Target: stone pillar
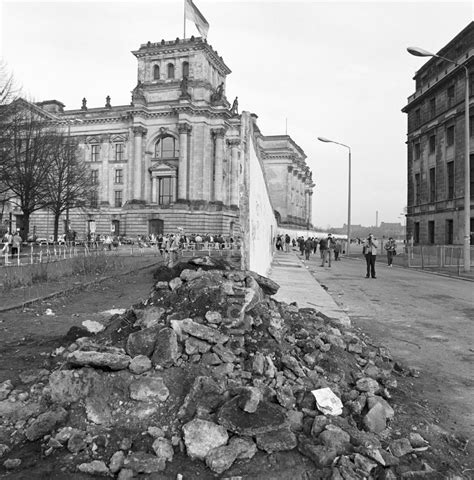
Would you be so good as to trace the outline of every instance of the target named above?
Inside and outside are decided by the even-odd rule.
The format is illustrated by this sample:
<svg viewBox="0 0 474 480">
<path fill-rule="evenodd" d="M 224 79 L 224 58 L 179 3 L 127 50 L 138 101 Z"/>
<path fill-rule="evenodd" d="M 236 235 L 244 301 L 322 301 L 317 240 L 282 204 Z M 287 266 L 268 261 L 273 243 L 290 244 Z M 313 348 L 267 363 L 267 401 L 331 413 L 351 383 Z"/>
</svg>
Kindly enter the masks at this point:
<svg viewBox="0 0 474 480">
<path fill-rule="evenodd" d="M 214 201 L 223 202 L 223 170 L 224 148 L 224 142 L 225 130 L 222 128 L 211 130 L 214 137 L 215 145 L 215 156 L 214 185 Z"/>
<path fill-rule="evenodd" d="M 290 214 L 291 210 L 292 190 L 292 174 L 293 166 L 289 165 L 287 167 L 286 189 L 286 216 L 287 220 Z"/>
<path fill-rule="evenodd" d="M 309 209 L 308 218 L 308 220 L 311 224 L 312 222 L 312 217 L 313 219 L 312 212 L 312 197 L 313 193 L 310 189 L 308 192 Z"/>
<path fill-rule="evenodd" d="M 143 186 L 143 160 L 142 156 L 143 150 L 143 137 L 146 135 L 147 131 L 144 127 L 138 126 L 133 127 L 134 139 L 134 167 L 133 165 L 134 177 L 133 186 L 132 199 L 143 200 L 142 184 Z"/>
<path fill-rule="evenodd" d="M 157 178 L 158 177 L 154 176 L 152 178 L 152 186 L 151 199 L 151 203 L 158 203 L 157 192 Z"/>
<path fill-rule="evenodd" d="M 178 178 L 178 192 L 177 196 L 178 200 L 188 200 L 188 135 L 192 128 L 189 124 L 185 123 L 181 123 L 178 125 L 179 139 L 179 155 Z"/>
<path fill-rule="evenodd" d="M 293 171 L 292 188 L 293 186 L 293 198 L 292 215 L 294 218 L 298 218 L 298 202 L 299 198 L 298 197 L 299 193 L 298 188 L 298 170 L 294 168 Z"/>
<path fill-rule="evenodd" d="M 231 149 L 231 153 L 230 170 L 229 174 L 230 178 L 230 205 L 239 206 L 239 179 L 240 175 L 238 161 L 238 156 L 240 141 L 240 139 L 228 139 L 227 144 Z"/>
<path fill-rule="evenodd" d="M 299 203 L 298 214 L 299 218 L 304 220 L 303 207 L 303 186 L 302 179 L 303 177 L 301 173 L 299 173 L 297 178 L 298 196 L 298 205 Z"/>
</svg>

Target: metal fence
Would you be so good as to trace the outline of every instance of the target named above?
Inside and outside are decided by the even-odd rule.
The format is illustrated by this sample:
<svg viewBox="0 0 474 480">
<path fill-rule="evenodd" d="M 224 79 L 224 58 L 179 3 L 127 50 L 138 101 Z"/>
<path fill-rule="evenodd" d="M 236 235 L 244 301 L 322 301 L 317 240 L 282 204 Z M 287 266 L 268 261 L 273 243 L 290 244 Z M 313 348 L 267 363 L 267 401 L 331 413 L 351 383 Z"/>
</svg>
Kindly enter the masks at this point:
<svg viewBox="0 0 474 480">
<path fill-rule="evenodd" d="M 407 266 L 417 268 L 439 268 L 462 269 L 464 260 L 464 253 L 462 245 L 417 245 L 419 246 L 406 247 Z M 471 256 L 471 266 L 473 260 L 474 250 L 474 246 L 470 246 Z"/>
</svg>

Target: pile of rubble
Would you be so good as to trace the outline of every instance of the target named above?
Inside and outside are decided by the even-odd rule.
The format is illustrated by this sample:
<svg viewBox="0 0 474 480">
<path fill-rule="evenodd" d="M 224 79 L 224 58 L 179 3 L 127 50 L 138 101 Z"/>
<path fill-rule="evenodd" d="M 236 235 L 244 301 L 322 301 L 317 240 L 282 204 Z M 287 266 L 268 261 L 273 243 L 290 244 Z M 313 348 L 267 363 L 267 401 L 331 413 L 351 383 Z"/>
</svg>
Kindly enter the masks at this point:
<svg viewBox="0 0 474 480">
<path fill-rule="evenodd" d="M 218 268 L 209 257 L 193 259 L 172 269 L 160 268 L 155 275 L 156 282 L 148 299 L 109 320 L 104 331 L 87 337 L 80 328 L 70 332 L 71 343 L 55 353 L 60 362 L 54 371 L 33 371 L 22 376 L 23 385 L 15 388 L 9 380 L 0 385 L 0 453 L 5 470 L 21 470 L 20 448 L 30 442 L 39 442 L 44 458 L 54 458 L 58 468 L 65 472 L 110 476 L 123 480 L 131 478 L 204 478 L 238 478 L 248 472 L 256 476 L 257 461 L 292 451 L 307 474 L 292 478 L 373 479 L 416 478 L 429 472 L 429 466 L 408 454 L 428 448 L 427 443 L 419 434 L 413 433 L 407 438 L 392 439 L 389 424 L 395 413 L 389 403 L 391 389 L 397 386 L 392 374 L 394 365 L 387 351 L 367 344 L 351 330 L 337 325 L 316 311 L 278 302 L 271 297 L 279 289 L 277 284 L 252 272 Z M 273 472 L 269 478 L 289 478 Z"/>
</svg>

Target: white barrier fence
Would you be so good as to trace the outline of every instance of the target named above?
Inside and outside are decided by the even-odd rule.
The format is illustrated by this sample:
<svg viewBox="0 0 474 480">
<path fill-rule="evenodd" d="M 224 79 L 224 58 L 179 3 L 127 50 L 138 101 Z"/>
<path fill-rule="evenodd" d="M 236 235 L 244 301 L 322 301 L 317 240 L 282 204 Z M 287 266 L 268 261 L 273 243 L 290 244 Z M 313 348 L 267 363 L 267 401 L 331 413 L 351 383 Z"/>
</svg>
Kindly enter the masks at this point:
<svg viewBox="0 0 474 480">
<path fill-rule="evenodd" d="M 417 245 L 419 246 L 406 247 L 408 267 L 423 268 L 432 268 L 436 267 L 441 268 L 462 268 L 464 259 L 463 245 Z M 471 256 L 471 266 L 473 261 L 474 246 L 470 246 Z"/>
</svg>

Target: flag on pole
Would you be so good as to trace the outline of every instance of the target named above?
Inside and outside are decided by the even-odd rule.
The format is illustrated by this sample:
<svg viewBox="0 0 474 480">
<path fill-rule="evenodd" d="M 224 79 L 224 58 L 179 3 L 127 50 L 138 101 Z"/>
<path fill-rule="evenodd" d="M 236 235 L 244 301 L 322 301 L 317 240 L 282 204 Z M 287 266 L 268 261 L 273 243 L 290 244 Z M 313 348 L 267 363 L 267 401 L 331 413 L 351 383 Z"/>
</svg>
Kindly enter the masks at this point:
<svg viewBox="0 0 474 480">
<path fill-rule="evenodd" d="M 206 39 L 209 28 L 209 24 L 199 10 L 194 4 L 192 0 L 185 0 L 185 19 L 189 19 L 195 23 L 196 27 L 203 38 Z"/>
</svg>

